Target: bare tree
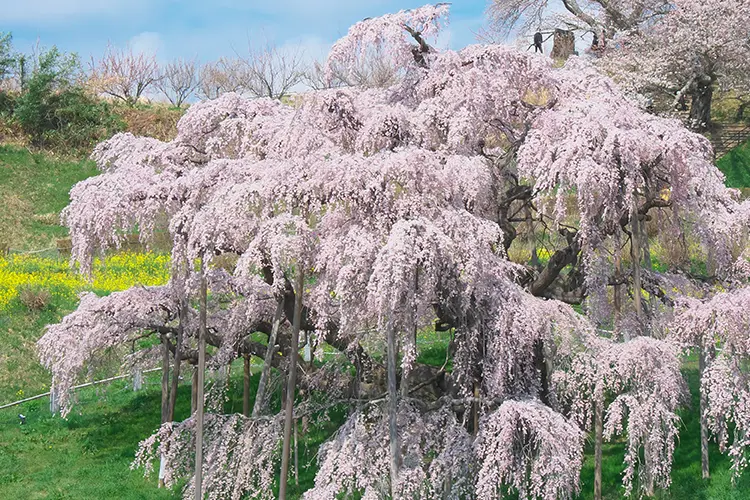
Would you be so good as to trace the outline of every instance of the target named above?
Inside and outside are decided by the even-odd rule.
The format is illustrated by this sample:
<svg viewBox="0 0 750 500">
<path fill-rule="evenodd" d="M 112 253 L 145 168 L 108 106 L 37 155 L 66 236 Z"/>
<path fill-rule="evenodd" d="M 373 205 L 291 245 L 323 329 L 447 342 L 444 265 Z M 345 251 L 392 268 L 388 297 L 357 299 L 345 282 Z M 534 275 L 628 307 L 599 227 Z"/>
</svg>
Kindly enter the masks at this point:
<svg viewBox="0 0 750 500">
<path fill-rule="evenodd" d="M 304 76 L 304 81 L 312 90 L 320 90 L 345 86 L 347 84 L 337 74 L 327 75 L 325 69 L 324 64 L 319 61 L 315 61 L 308 69 Z"/>
<path fill-rule="evenodd" d="M 244 70 L 241 74 L 243 90 L 255 97 L 268 97 L 274 99 L 280 99 L 289 93 L 294 86 L 304 81 L 306 71 L 302 52 L 298 50 L 284 50 L 268 42 L 256 47 L 250 46 L 248 55 L 241 59 L 244 64 Z"/>
<path fill-rule="evenodd" d="M 196 91 L 199 98 L 204 99 L 214 99 L 223 93 L 232 92 L 242 92 L 244 88 L 242 75 L 244 71 L 244 63 L 236 59 L 231 59 L 221 58 L 218 61 L 206 64 L 201 68 L 199 80 L 199 86 Z"/>
<path fill-rule="evenodd" d="M 390 63 L 389 59 L 381 53 L 377 52 L 368 55 L 357 65 L 343 70 L 335 66 L 331 68 L 330 74 L 326 74 L 324 65 L 316 61 L 305 74 L 305 81 L 312 89 L 317 90 L 346 86 L 351 86 L 385 88 L 391 86 L 399 80 L 399 69 Z"/>
<path fill-rule="evenodd" d="M 200 85 L 200 79 L 201 75 L 195 60 L 189 60 L 177 59 L 166 65 L 162 70 L 160 79 L 154 84 L 158 88 L 174 106 L 179 107 L 194 94 Z"/>
<path fill-rule="evenodd" d="M 155 84 L 160 78 L 159 68 L 155 55 L 149 55 L 141 53 L 135 53 L 132 48 L 124 49 L 118 49 L 109 45 L 102 59 L 97 62 L 92 58 L 90 65 L 90 82 L 94 89 L 102 93 L 121 100 L 130 106 L 134 105 L 147 89 Z"/>
</svg>

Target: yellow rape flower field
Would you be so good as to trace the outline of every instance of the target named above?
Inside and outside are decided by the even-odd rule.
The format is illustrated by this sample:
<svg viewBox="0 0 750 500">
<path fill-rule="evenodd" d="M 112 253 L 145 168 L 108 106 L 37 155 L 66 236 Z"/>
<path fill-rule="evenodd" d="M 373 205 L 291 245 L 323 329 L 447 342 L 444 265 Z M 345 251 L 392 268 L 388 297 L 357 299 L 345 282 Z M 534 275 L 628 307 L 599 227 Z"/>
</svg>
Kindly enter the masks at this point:
<svg viewBox="0 0 750 500">
<path fill-rule="evenodd" d="M 63 316 L 77 307 L 79 293 L 89 290 L 101 296 L 138 285 L 149 286 L 166 284 L 169 279 L 170 259 L 169 254 L 125 252 L 112 254 L 102 259 L 95 260 L 91 277 L 84 276 L 71 267 L 65 257 L 45 257 L 36 255 L 18 254 L 0 257 L 0 403 L 19 399 L 16 392 L 22 390 L 26 394 L 41 393 L 48 389 L 49 375 L 39 363 L 36 352 L 36 342 L 43 333 L 46 325 L 59 322 Z M 28 297 L 24 300 L 23 294 L 29 290 Z"/>
<path fill-rule="evenodd" d="M 165 284 L 169 278 L 170 258 L 167 254 L 144 253 L 122 253 L 108 256 L 104 259 L 95 259 L 93 274 L 90 278 L 76 272 L 66 260 L 28 255 L 13 255 L 0 259 L 0 310 L 6 309 L 18 296 L 20 289 L 26 286 L 46 290 L 50 293 L 53 302 L 65 302 L 75 299 L 78 293 L 85 291 L 93 291 L 100 295 L 126 289 L 136 285 L 151 286 Z"/>
</svg>

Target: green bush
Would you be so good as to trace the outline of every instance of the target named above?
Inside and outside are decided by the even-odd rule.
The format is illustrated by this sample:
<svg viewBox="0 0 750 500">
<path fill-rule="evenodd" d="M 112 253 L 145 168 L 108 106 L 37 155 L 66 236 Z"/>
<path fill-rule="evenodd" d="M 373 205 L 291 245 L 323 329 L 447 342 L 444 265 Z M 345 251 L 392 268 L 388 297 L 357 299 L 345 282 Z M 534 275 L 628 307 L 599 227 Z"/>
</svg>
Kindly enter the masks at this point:
<svg viewBox="0 0 750 500">
<path fill-rule="evenodd" d="M 123 128 L 122 122 L 112 112 L 108 104 L 88 94 L 77 82 L 80 66 L 76 56 L 62 54 L 54 47 L 40 55 L 26 84 L 24 93 L 18 98 L 13 113 L 14 118 L 31 140 L 33 145 L 75 152 L 89 148 L 96 143 L 109 137 Z"/>
<path fill-rule="evenodd" d="M 53 128 L 45 132 L 43 138 L 45 144 L 55 149 L 66 147 L 74 150 L 89 149 L 97 143 L 109 138 L 115 133 L 123 129 L 124 125 L 117 115 L 113 114 L 108 103 L 89 96 L 82 88 L 74 87 L 56 95 L 52 105 L 55 124 Z"/>
</svg>

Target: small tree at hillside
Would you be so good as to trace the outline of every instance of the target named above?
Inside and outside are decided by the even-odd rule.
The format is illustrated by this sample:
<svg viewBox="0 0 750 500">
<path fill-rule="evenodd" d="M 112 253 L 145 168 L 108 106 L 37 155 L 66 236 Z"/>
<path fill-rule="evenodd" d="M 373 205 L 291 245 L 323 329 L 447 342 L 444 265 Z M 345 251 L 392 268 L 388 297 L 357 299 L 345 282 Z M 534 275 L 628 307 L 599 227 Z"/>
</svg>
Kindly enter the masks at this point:
<svg viewBox="0 0 750 500">
<path fill-rule="evenodd" d="M 215 99 L 224 93 L 233 92 L 240 92 L 244 89 L 243 78 L 243 63 L 235 59 L 220 58 L 218 61 L 205 64 L 201 69 L 199 79 L 200 83 L 196 93 L 202 99 Z"/>
<path fill-rule="evenodd" d="M 0 83 L 2 83 L 5 79 L 9 77 L 13 70 L 17 60 L 12 51 L 12 35 L 9 33 L 4 33 L 0 32 Z"/>
<path fill-rule="evenodd" d="M 599 54 L 603 56 L 599 63 L 604 70 L 617 76 L 618 80 L 632 90 L 653 95 L 662 100 L 665 93 L 676 107 L 687 96 L 691 96 L 690 125 L 699 130 L 707 128 L 710 122 L 711 102 L 715 91 L 744 87 L 749 74 L 750 47 L 746 27 L 750 21 L 749 4 L 742 0 L 732 0 L 725 2 L 702 2 L 694 0 L 658 0 L 613 2 L 596 0 L 583 6 L 573 0 L 562 0 L 561 5 L 569 15 L 561 17 L 550 3 L 536 0 L 522 0 L 504 1 L 496 0 L 489 9 L 490 33 L 506 34 L 516 26 L 529 33 L 545 22 L 552 28 L 563 24 L 580 32 L 593 32 Z"/>
<path fill-rule="evenodd" d="M 160 79 L 159 67 L 155 55 L 150 55 L 134 52 L 132 48 L 118 49 L 109 44 L 103 57 L 97 61 L 92 57 L 89 70 L 89 83 L 96 91 L 120 100 L 130 106 L 135 105 L 143 94 Z"/>
<path fill-rule="evenodd" d="M 194 95 L 201 83 L 200 78 L 200 71 L 195 61 L 178 59 L 169 63 L 162 69 L 161 74 L 155 85 L 173 106 L 179 107 Z"/>
<path fill-rule="evenodd" d="M 594 0 L 582 4 L 575 0 L 562 0 L 550 2 L 545 0 L 493 0 L 488 9 L 489 28 L 487 33 L 490 37 L 497 36 L 505 36 L 518 28 L 523 33 L 531 34 L 542 26 L 552 29 L 563 27 L 582 33 L 593 33 L 599 46 L 603 46 L 618 33 L 625 33 L 640 27 L 645 23 L 649 23 L 670 10 L 672 4 L 671 0 L 626 0 L 615 2 L 604 0 Z"/>
</svg>

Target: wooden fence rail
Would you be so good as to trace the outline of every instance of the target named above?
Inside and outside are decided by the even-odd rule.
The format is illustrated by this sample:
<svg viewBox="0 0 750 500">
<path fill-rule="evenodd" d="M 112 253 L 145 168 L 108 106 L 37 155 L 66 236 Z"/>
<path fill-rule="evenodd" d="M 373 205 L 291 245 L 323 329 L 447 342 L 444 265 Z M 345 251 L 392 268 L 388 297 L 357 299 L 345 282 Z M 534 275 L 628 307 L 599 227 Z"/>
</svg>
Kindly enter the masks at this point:
<svg viewBox="0 0 750 500">
<path fill-rule="evenodd" d="M 712 143 L 715 153 L 717 159 L 721 157 L 734 148 L 742 144 L 750 138 L 750 126 L 742 123 L 717 123 L 719 127 L 718 131 L 713 134 Z"/>
</svg>

